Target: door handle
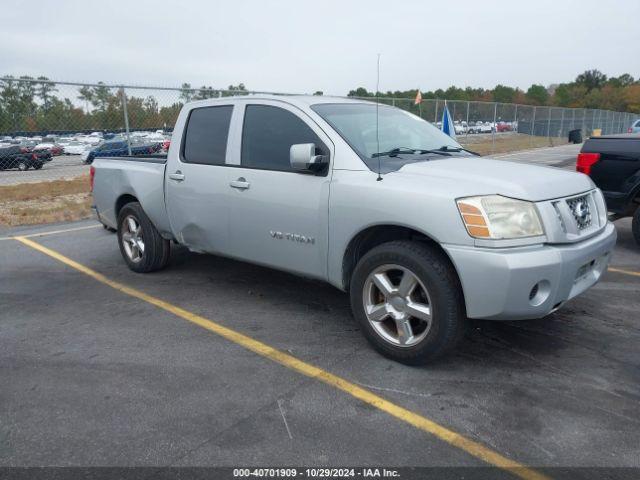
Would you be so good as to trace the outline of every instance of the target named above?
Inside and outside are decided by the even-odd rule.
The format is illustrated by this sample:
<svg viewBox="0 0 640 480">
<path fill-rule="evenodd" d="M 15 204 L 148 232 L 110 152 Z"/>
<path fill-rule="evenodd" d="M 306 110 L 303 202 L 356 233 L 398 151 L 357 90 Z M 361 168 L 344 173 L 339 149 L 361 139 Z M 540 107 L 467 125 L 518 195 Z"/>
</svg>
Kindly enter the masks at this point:
<svg viewBox="0 0 640 480">
<path fill-rule="evenodd" d="M 250 188 L 250 183 L 246 181 L 245 177 L 241 177 L 236 180 L 232 181 L 231 181 L 229 185 L 233 188 L 241 190 L 245 190 Z"/>
<path fill-rule="evenodd" d="M 170 179 L 180 182 L 184 180 L 185 179 L 185 175 L 180 171 L 179 170 L 174 173 L 171 173 L 168 175 Z"/>
</svg>

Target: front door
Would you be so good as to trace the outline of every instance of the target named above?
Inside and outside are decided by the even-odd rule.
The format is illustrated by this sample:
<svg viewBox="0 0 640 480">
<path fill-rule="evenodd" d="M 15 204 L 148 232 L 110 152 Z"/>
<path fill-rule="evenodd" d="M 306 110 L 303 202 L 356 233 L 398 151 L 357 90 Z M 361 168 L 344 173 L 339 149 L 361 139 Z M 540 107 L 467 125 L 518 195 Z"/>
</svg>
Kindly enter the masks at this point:
<svg viewBox="0 0 640 480">
<path fill-rule="evenodd" d="M 328 230 L 328 209 L 329 187 L 331 171 L 330 166 L 319 175 L 295 172 L 290 168 L 289 151 L 292 144 L 314 143 L 319 154 L 331 156 L 331 141 L 318 126 L 302 112 L 290 105 L 275 101 L 262 101 L 245 105 L 244 114 L 239 163 L 233 172 L 229 187 L 233 191 L 230 200 L 230 246 L 233 256 L 265 265 L 271 265 L 294 272 L 325 279 Z"/>
</svg>

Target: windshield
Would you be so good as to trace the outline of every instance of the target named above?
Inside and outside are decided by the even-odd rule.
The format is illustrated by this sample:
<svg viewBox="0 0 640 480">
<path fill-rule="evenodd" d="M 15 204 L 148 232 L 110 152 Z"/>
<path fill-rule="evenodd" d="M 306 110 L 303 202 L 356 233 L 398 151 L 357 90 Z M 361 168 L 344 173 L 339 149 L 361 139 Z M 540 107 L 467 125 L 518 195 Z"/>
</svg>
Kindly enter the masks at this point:
<svg viewBox="0 0 640 480">
<path fill-rule="evenodd" d="M 460 145 L 454 140 L 420 117 L 394 107 L 380 105 L 378 111 L 378 126 L 379 148 L 376 136 L 376 105 L 361 103 L 343 104 L 317 104 L 311 107 L 317 113 L 335 129 L 371 168 L 371 161 L 378 162 L 377 154 L 392 151 L 399 149 L 402 155 L 404 151 L 413 156 L 411 151 L 438 150 L 445 146 L 451 149 L 461 149 Z M 394 161 L 395 156 L 383 156 L 381 162 Z"/>
</svg>

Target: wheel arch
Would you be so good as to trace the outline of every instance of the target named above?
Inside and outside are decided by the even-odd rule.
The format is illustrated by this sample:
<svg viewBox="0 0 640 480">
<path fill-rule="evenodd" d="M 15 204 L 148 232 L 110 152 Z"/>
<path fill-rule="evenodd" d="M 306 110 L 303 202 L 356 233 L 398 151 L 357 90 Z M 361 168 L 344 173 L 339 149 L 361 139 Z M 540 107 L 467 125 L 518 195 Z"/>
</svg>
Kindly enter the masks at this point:
<svg viewBox="0 0 640 480">
<path fill-rule="evenodd" d="M 129 203 L 136 202 L 140 202 L 133 194 L 127 193 L 119 196 L 116 200 L 114 207 L 114 215 L 117 222 L 119 213 L 124 206 Z"/>
<path fill-rule="evenodd" d="M 462 288 L 458 272 L 452 260 L 442 246 L 434 239 L 426 233 L 411 227 L 394 224 L 377 224 L 362 229 L 351 238 L 343 255 L 342 264 L 342 286 L 346 292 L 349 288 L 352 274 L 358 262 L 367 252 L 381 244 L 398 240 L 410 240 L 420 242 L 429 245 L 441 254 L 450 264 L 455 271 Z"/>
</svg>

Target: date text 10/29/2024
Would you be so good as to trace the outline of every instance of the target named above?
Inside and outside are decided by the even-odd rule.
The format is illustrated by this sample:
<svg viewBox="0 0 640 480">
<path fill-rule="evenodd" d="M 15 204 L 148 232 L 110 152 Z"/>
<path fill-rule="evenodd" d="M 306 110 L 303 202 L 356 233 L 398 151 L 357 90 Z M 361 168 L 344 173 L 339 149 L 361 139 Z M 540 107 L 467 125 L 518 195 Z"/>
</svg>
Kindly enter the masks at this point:
<svg viewBox="0 0 640 480">
<path fill-rule="evenodd" d="M 368 468 L 304 468 L 300 469 L 294 468 L 238 468 L 233 470 L 233 478 L 320 478 L 389 478 L 400 477 L 399 471 L 392 469 L 366 467 Z"/>
</svg>

